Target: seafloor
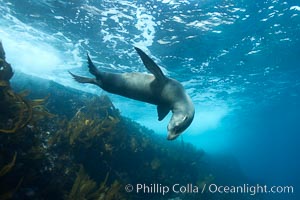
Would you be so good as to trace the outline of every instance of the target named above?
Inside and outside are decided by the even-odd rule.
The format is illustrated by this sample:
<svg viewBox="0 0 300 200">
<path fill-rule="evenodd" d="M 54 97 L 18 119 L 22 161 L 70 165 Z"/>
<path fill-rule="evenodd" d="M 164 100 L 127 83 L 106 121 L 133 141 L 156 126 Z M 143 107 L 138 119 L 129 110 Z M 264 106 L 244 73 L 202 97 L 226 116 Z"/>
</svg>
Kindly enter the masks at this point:
<svg viewBox="0 0 300 200">
<path fill-rule="evenodd" d="M 106 95 L 98 96 L 68 88 L 48 80 L 44 80 L 19 73 L 13 73 L 5 59 L 4 51 L 2 51 L 0 73 L 0 199 L 28 199 L 32 200 L 49 199 L 79 199 L 97 200 L 139 199 L 232 199 L 232 195 L 205 192 L 201 195 L 201 191 L 169 192 L 163 195 L 158 191 L 154 191 L 154 186 L 165 186 L 172 187 L 175 183 L 187 188 L 192 185 L 197 187 L 201 190 L 205 184 L 226 184 L 235 185 L 249 183 L 240 170 L 238 165 L 233 158 L 224 156 L 216 161 L 202 150 L 196 148 L 190 144 L 183 142 L 180 138 L 175 141 L 167 141 L 165 136 L 158 135 L 146 128 L 123 116 Z M 134 190 L 128 193 L 125 188 L 128 183 L 134 187 L 138 184 L 144 184 L 149 186 L 149 190 L 137 192 Z M 241 199 L 242 195 L 235 196 L 235 198 Z"/>
</svg>

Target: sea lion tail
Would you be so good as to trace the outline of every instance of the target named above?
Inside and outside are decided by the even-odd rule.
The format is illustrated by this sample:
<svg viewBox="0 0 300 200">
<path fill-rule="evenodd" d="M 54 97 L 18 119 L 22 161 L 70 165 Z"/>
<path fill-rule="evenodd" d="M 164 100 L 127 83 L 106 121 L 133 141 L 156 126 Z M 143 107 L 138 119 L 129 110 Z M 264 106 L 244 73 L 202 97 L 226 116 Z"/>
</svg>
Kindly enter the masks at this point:
<svg viewBox="0 0 300 200">
<path fill-rule="evenodd" d="M 97 84 L 95 80 L 96 79 L 93 79 L 86 77 L 79 76 L 74 74 L 69 71 L 69 72 L 72 76 L 74 79 L 75 80 L 80 83 L 86 83 Z"/>
</svg>

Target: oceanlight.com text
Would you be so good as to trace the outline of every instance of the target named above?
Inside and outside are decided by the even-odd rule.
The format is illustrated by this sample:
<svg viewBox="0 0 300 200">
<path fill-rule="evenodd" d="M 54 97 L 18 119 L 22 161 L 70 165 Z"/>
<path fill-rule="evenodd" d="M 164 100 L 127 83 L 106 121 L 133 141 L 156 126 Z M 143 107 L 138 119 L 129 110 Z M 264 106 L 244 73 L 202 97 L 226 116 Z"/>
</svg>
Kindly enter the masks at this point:
<svg viewBox="0 0 300 200">
<path fill-rule="evenodd" d="M 294 194 L 294 186 L 270 186 L 257 184 L 255 185 L 244 184 L 240 185 L 221 185 L 210 183 L 212 184 L 205 184 L 200 187 L 200 186 L 193 184 L 187 184 L 183 185 L 178 183 L 171 185 L 166 185 L 154 183 L 152 184 L 134 184 L 136 185 L 128 184 L 125 187 L 125 191 L 129 193 L 133 192 L 137 194 L 158 194 L 165 195 L 169 193 L 194 194 L 202 194 L 206 193 L 217 194 L 247 194 L 253 196 L 257 194 Z"/>
<path fill-rule="evenodd" d="M 294 190 L 293 186 L 273 186 L 269 187 L 266 185 L 262 185 L 258 184 L 254 185 L 245 184 L 237 186 L 225 186 L 214 184 L 207 184 L 209 185 L 204 185 L 204 187 L 208 186 L 208 188 L 207 188 L 209 193 L 218 193 L 223 194 L 221 193 L 228 194 L 248 194 L 254 196 L 252 195 L 261 194 L 293 194 Z"/>
</svg>

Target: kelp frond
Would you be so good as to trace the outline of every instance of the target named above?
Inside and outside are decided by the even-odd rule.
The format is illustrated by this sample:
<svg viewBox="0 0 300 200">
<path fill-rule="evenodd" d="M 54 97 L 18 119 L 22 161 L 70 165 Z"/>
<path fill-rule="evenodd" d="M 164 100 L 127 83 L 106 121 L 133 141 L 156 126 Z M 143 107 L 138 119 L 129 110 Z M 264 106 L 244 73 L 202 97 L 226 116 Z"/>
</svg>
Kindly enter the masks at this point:
<svg viewBox="0 0 300 200">
<path fill-rule="evenodd" d="M 11 170 L 14 166 L 16 161 L 17 153 L 15 153 L 11 162 L 1 168 L 0 173 L 0 177 L 5 175 L 6 174 L 11 171 Z"/>
<path fill-rule="evenodd" d="M 86 199 L 86 198 L 89 194 L 94 192 L 96 188 L 96 182 L 90 179 L 88 175 L 86 173 L 83 167 L 84 166 L 80 166 L 80 169 L 78 173 L 74 183 L 72 187 L 71 191 L 68 197 L 69 200 L 79 200 Z"/>
<path fill-rule="evenodd" d="M 65 135 L 69 140 L 69 144 L 72 145 L 77 141 L 88 144 L 90 140 L 96 136 L 100 136 L 106 133 L 109 133 L 113 131 L 116 125 L 119 121 L 120 123 L 119 114 L 113 106 L 111 102 L 108 97 L 104 96 L 100 96 L 92 100 L 89 104 L 78 109 L 78 110 L 68 125 L 68 128 Z"/>
<path fill-rule="evenodd" d="M 120 191 L 121 185 L 118 181 L 114 181 L 109 188 L 107 185 L 108 180 L 109 176 L 109 172 L 107 173 L 105 178 L 101 184 L 100 182 L 99 188 L 96 190 L 97 183 L 95 181 L 91 180 L 89 176 L 86 173 L 83 167 L 84 166 L 81 166 L 74 183 L 70 193 L 68 197 L 69 200 L 81 200 L 85 199 L 86 200 L 108 200 L 123 199 L 119 191 Z"/>
<path fill-rule="evenodd" d="M 7 95 L 8 94 L 6 98 L 4 103 L 9 107 L 10 114 L 14 116 L 14 122 L 11 128 L 9 129 L 0 128 L 0 133 L 14 133 L 18 130 L 23 128 L 31 122 L 33 123 L 42 119 L 46 117 L 51 118 L 55 116 L 56 115 L 51 114 L 44 106 L 44 104 L 48 97 L 47 97 L 43 99 L 38 99 L 30 101 L 25 99 L 24 96 L 26 93 L 17 94 L 15 93 L 11 90 L 6 90 L 4 91 Z"/>
</svg>

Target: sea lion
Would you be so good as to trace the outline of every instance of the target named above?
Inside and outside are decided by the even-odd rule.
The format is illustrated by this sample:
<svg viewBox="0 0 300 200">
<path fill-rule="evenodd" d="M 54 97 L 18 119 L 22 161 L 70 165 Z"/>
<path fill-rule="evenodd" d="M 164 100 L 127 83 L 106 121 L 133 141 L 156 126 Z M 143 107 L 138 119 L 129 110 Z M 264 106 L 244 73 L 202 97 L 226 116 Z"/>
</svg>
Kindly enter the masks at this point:
<svg viewBox="0 0 300 200">
<path fill-rule="evenodd" d="M 168 125 L 168 140 L 173 140 L 179 136 L 191 123 L 194 117 L 194 106 L 189 96 L 181 84 L 176 80 L 166 77 L 156 63 L 139 48 L 135 47 L 136 50 L 145 66 L 152 74 L 134 73 L 111 73 L 99 71 L 95 66 L 89 56 L 87 54 L 89 72 L 97 78 L 94 79 L 75 75 L 70 72 L 70 73 L 77 82 L 95 84 L 107 92 L 123 96 L 129 98 L 157 105 L 158 119 L 159 121 L 163 120 L 170 110 L 171 110 L 173 114 Z"/>
</svg>

